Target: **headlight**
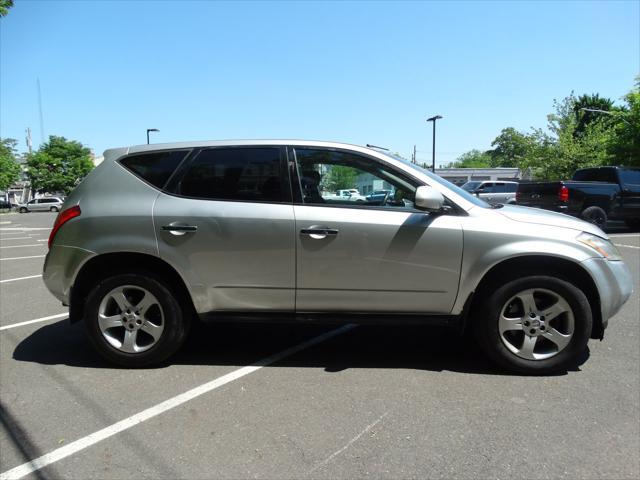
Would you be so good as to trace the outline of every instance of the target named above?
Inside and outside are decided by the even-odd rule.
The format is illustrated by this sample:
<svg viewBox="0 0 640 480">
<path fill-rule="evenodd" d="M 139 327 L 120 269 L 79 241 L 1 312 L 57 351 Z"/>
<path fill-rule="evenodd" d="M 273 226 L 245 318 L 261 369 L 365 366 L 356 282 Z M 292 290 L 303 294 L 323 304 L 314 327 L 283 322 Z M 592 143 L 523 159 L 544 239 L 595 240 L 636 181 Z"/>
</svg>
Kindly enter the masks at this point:
<svg viewBox="0 0 640 480">
<path fill-rule="evenodd" d="M 609 241 L 597 236 L 584 232 L 577 237 L 578 241 L 590 247 L 595 250 L 604 258 L 611 261 L 616 261 L 623 260 L 617 248 Z"/>
</svg>

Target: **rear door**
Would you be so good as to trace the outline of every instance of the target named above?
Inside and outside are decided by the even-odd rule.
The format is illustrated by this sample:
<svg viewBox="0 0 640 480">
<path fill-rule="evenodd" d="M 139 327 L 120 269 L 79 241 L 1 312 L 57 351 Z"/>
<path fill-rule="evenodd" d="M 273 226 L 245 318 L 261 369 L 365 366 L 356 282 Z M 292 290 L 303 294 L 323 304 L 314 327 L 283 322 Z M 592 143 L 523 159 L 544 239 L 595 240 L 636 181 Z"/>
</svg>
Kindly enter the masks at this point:
<svg viewBox="0 0 640 480">
<path fill-rule="evenodd" d="M 406 313 L 425 313 L 446 314 L 450 312 L 457 293 L 462 255 L 463 239 L 461 224 L 458 216 L 429 214 L 415 209 L 413 203 L 417 183 L 379 160 L 343 150 L 305 147 L 293 149 L 290 156 L 295 158 L 295 173 L 298 179 L 294 183 L 297 254 L 297 281 L 296 308 L 297 312 Z M 363 192 L 379 183 L 389 194 L 361 203 L 338 199 L 329 193 L 340 189 L 355 188 Z"/>
<path fill-rule="evenodd" d="M 188 280 L 198 312 L 221 311 L 248 312 L 269 311 L 293 312 L 295 296 L 294 214 L 285 161 L 286 149 L 276 146 L 206 148 L 193 153 L 183 164 L 163 192 L 158 197 L 154 207 L 154 220 L 160 256 L 176 268 Z"/>
<path fill-rule="evenodd" d="M 618 169 L 622 191 L 623 207 L 623 214 L 625 218 L 640 218 L 640 169 Z"/>
</svg>

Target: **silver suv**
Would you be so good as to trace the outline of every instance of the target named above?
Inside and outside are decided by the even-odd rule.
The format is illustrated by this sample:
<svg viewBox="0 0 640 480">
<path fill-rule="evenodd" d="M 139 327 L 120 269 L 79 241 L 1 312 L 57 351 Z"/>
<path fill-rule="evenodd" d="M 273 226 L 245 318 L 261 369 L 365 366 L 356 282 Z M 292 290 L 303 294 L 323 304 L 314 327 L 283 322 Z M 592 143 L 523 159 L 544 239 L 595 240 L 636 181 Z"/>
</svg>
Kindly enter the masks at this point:
<svg viewBox="0 0 640 480">
<path fill-rule="evenodd" d="M 461 188 L 473 194 L 489 203 L 514 204 L 516 203 L 516 191 L 517 193 L 519 183 L 511 181 L 470 181 L 461 186 Z"/>
<path fill-rule="evenodd" d="M 504 368 L 523 373 L 547 373 L 568 368 L 585 349 L 589 338 L 602 338 L 608 321 L 632 294 L 631 274 L 605 233 L 593 225 L 565 215 L 517 206 L 493 206 L 415 165 L 373 149 L 339 143 L 271 140 L 259 141 L 181 143 L 106 150 L 104 160 L 67 198 L 51 232 L 43 276 L 49 290 L 69 308 L 72 323 L 83 319 L 90 341 L 106 359 L 122 366 L 137 367 L 162 362 L 181 346 L 194 319 L 291 320 L 394 324 L 410 322 L 471 329 L 485 352 Z M 320 195 L 324 191 L 355 188 L 372 192 L 377 184 L 389 192 L 361 203 Z"/>
</svg>

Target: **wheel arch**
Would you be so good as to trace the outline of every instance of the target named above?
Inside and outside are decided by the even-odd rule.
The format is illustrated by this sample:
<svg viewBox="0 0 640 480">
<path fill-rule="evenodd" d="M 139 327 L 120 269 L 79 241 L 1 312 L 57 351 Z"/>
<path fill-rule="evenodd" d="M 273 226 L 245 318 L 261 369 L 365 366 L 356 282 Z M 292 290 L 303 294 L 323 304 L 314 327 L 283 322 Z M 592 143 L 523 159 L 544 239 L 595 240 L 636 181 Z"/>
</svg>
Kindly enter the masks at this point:
<svg viewBox="0 0 640 480">
<path fill-rule="evenodd" d="M 472 313 L 477 307 L 477 303 L 482 301 L 490 291 L 498 285 L 502 285 L 506 282 L 528 275 L 542 275 L 558 277 L 571 283 L 584 292 L 589 302 L 592 311 L 593 323 L 591 338 L 602 339 L 604 332 L 599 292 L 591 275 L 578 263 L 559 257 L 543 255 L 528 255 L 510 258 L 502 261 L 491 267 L 484 275 L 473 293 L 472 302 L 470 310 Z"/>
<path fill-rule="evenodd" d="M 141 253 L 125 252 L 99 254 L 91 258 L 83 265 L 76 276 L 70 297 L 69 316 L 71 323 L 77 322 L 83 318 L 86 299 L 90 291 L 100 280 L 116 274 L 139 272 L 155 274 L 162 280 L 176 293 L 178 300 L 185 308 L 183 312 L 185 316 L 197 317 L 193 301 L 185 282 L 178 272 L 170 264 L 155 256 Z"/>
</svg>

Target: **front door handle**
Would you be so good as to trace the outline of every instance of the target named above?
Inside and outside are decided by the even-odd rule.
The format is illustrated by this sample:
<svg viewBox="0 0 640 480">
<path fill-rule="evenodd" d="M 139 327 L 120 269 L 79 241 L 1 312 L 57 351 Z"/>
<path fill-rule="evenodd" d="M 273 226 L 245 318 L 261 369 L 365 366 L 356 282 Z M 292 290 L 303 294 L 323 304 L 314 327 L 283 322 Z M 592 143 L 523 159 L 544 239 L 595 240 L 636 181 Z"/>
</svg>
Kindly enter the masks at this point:
<svg viewBox="0 0 640 480">
<path fill-rule="evenodd" d="M 311 226 L 300 230 L 301 235 L 306 235 L 312 238 L 317 239 L 321 239 L 327 236 L 334 236 L 338 234 L 340 230 L 322 226 Z"/>
<path fill-rule="evenodd" d="M 167 225 L 161 226 L 161 230 L 170 232 L 171 234 L 180 236 L 190 232 L 196 232 L 198 227 L 194 225 L 174 224 Z"/>
</svg>

